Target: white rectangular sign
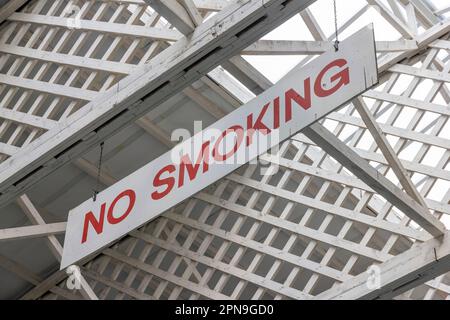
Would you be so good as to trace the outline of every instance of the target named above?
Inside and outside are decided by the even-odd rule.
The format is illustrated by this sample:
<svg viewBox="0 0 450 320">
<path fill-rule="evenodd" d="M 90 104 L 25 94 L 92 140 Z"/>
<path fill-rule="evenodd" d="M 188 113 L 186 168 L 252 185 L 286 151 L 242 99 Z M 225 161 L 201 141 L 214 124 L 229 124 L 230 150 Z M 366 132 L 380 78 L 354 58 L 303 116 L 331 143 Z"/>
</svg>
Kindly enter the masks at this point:
<svg viewBox="0 0 450 320">
<path fill-rule="evenodd" d="M 270 89 L 221 119 L 209 127 L 100 193 L 95 202 L 91 198 L 69 212 L 61 269 L 73 264 L 85 257 L 100 250 L 119 238 L 148 222 L 218 180 L 231 173 L 239 167 L 267 151 L 368 89 L 378 82 L 375 47 L 373 29 L 370 25 L 341 43 L 337 52 L 333 51 L 323 54 L 304 67 L 297 67 Z"/>
</svg>

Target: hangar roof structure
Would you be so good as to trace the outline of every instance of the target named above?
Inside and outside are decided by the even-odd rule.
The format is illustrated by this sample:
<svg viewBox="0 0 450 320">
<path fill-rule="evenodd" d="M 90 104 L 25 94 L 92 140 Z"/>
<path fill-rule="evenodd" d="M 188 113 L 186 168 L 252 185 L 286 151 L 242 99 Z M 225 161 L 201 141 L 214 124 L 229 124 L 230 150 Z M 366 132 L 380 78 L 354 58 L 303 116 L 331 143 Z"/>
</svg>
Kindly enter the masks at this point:
<svg viewBox="0 0 450 320">
<path fill-rule="evenodd" d="M 248 164 L 136 230 L 82 264 L 82 290 L 69 290 L 66 271 L 59 268 L 68 212 L 91 196 L 99 181 L 103 190 L 175 146 L 172 132 L 182 127 L 192 132 L 195 120 L 208 126 L 267 89 L 297 65 L 306 65 L 319 55 L 333 49 L 335 20 L 332 0 L 2 0 L 0 10 L 0 299 L 449 299 L 450 289 L 450 162 L 450 2 L 434 0 L 337 0 L 337 23 L 341 40 L 370 23 L 374 23 L 380 84 L 281 145 L 279 159 L 264 154 L 257 164 Z M 375 266 L 381 280 L 379 288 L 368 286 L 370 266 Z M 101 141 L 104 145 L 103 165 L 99 178 L 97 165 Z M 275 175 L 261 175 L 261 167 L 276 169 Z"/>
</svg>

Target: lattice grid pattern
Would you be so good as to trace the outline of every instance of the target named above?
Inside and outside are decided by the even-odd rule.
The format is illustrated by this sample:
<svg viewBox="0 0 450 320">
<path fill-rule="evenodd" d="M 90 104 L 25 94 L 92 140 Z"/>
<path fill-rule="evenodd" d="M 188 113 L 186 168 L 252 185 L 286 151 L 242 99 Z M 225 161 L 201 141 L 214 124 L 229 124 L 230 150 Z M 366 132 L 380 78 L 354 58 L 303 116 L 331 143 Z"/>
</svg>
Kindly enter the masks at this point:
<svg viewBox="0 0 450 320">
<path fill-rule="evenodd" d="M 430 238 L 428 234 L 301 134 L 280 146 L 280 158 L 269 155 L 261 157 L 265 164 L 248 165 L 130 235 L 84 266 L 83 274 L 100 299 L 309 299 L 365 271 L 369 265 L 383 262 Z M 8 18 L 5 28 L 0 29 L 0 151 L 3 161 L 85 105 L 182 36 L 143 1 L 75 1 L 84 24 L 80 30 L 67 28 L 69 1 L 52 1 L 36 0 Z M 449 165 L 450 136 L 449 131 L 450 34 L 446 34 L 406 60 L 385 69 L 380 86 L 364 94 L 364 100 L 434 216 L 447 223 L 450 212 Z M 394 182 L 399 182 L 355 108 L 350 104 L 327 117 L 323 124 Z M 419 38 L 417 31 L 430 29 L 434 22 L 421 15 L 416 16 L 412 1 L 398 1 L 395 7 L 379 13 L 409 41 Z M 450 292 L 450 276 L 444 275 L 405 294 L 401 298 L 448 299 Z M 183 92 L 217 118 L 225 113 L 192 89 Z M 327 39 L 311 12 L 307 10 L 300 14 L 317 42 Z M 223 0 L 207 5 L 207 1 L 196 1 L 204 18 L 221 9 Z M 404 50 L 417 50 L 408 44 L 404 47 L 390 50 L 378 42 L 380 61 Z M 146 119 L 146 131 L 163 141 L 169 134 Z M 381 1 L 367 1 L 368 5 L 342 26 L 342 32 L 375 3 L 385 7 Z M 62 290 L 42 295 L 42 299 L 75 298 Z M 261 170 L 267 170 L 267 164 L 278 173 L 274 175 L 261 175 Z M 79 167 L 89 175 L 93 173 L 78 162 Z M 408 13 L 408 21 L 404 19 L 403 11 Z"/>
</svg>

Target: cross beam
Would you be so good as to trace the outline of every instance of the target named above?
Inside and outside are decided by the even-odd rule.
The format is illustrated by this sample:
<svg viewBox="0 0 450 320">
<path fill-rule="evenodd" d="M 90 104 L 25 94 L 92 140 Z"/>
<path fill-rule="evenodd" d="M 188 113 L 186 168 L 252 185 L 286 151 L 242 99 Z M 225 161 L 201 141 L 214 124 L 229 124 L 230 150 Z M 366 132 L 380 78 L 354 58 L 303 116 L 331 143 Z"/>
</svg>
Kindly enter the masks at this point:
<svg viewBox="0 0 450 320">
<path fill-rule="evenodd" d="M 13 228 L 1 229 L 0 232 L 0 241 L 14 240 L 23 239 L 37 238 L 46 236 L 50 235 L 61 234 L 65 232 L 66 227 L 67 223 L 65 221 L 60 223 L 55 223 L 40 225 L 29 226 Z"/>
<path fill-rule="evenodd" d="M 0 206 L 4 205 L 24 192 L 47 175 L 73 159 L 78 157 L 109 137 L 127 124 L 139 118 L 150 110 L 200 78 L 219 64 L 235 55 L 268 32 L 311 4 L 316 0 L 287 1 L 283 0 L 251 0 L 231 4 L 215 16 L 201 24 L 189 37 L 183 37 L 134 73 L 121 81 L 105 93 L 92 101 L 67 120 L 46 133 L 0 165 Z"/>
<path fill-rule="evenodd" d="M 320 124 L 316 123 L 302 131 L 305 135 L 354 174 L 396 207 L 435 237 L 442 236 L 446 231 L 445 225 L 428 212 L 429 211 L 400 189 L 384 176 L 380 173 L 354 151 L 340 140 L 328 130 Z"/>
<path fill-rule="evenodd" d="M 40 214 L 27 195 L 23 195 L 18 198 L 17 202 L 20 207 L 33 223 L 40 225 L 45 225 L 45 222 Z M 62 251 L 62 246 L 54 235 L 48 233 L 47 238 L 49 247 L 55 257 L 59 261 L 61 261 Z M 81 293 L 84 298 L 91 300 L 98 300 L 98 298 L 88 283 L 82 275 L 80 275 L 81 287 Z"/>
<path fill-rule="evenodd" d="M 191 10 L 189 11 L 179 2 L 175 0 L 145 0 L 146 4 L 147 3 L 162 16 L 178 29 L 181 33 L 186 34 L 192 33 L 195 29 L 201 22 L 201 17 L 195 5 L 191 6 Z M 192 5 L 189 1 L 193 1 L 191 0 L 187 1 Z"/>
<path fill-rule="evenodd" d="M 356 299 L 391 299 L 431 279 L 450 270 L 450 233 L 447 231 L 444 235 L 438 238 L 434 238 L 423 243 L 419 244 L 404 252 L 379 265 L 378 264 L 379 272 L 378 278 L 380 281 L 378 289 L 369 289 L 368 284 L 373 284 L 370 273 L 363 273 L 341 284 L 337 285 L 331 289 L 315 297 L 315 298 L 324 300 L 339 299 L 351 300 Z"/>
<path fill-rule="evenodd" d="M 0 24 L 7 19 L 10 15 L 28 2 L 28 0 L 11 0 L 1 7 L 0 8 Z"/>
</svg>

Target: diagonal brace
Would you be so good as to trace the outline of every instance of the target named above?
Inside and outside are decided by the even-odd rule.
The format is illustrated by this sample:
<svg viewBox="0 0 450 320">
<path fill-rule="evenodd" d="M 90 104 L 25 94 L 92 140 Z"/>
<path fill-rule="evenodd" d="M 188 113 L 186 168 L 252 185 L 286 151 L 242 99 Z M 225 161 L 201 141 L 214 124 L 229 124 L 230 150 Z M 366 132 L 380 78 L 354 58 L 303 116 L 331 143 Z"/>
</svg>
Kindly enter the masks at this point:
<svg viewBox="0 0 450 320">
<path fill-rule="evenodd" d="M 442 236 L 446 231 L 444 224 L 431 214 L 427 210 L 380 173 L 354 151 L 319 123 L 316 123 L 302 131 L 306 136 L 360 179 L 390 202 L 434 237 Z"/>
</svg>

